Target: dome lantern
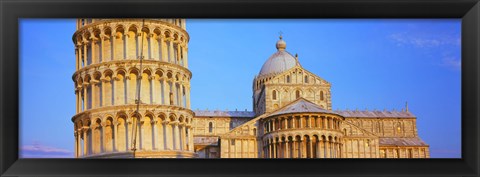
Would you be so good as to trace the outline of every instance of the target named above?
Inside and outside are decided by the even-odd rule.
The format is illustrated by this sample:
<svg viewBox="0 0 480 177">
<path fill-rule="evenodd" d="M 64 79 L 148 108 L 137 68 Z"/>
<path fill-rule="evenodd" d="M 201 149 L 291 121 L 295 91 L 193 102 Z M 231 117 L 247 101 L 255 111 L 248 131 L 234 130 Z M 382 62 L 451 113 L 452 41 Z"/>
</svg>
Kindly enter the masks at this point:
<svg viewBox="0 0 480 177">
<path fill-rule="evenodd" d="M 286 49 L 286 43 L 283 39 L 282 34 L 281 36 L 280 34 L 279 39 L 276 44 L 276 48 L 281 51 L 282 51 Z"/>
</svg>

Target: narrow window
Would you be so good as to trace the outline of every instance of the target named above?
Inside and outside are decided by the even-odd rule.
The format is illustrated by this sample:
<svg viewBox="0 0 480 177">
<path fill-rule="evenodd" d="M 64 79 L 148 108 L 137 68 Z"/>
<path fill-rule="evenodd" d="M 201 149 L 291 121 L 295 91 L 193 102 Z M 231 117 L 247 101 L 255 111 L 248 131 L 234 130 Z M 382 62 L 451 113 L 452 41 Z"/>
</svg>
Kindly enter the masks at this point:
<svg viewBox="0 0 480 177">
<path fill-rule="evenodd" d="M 235 139 L 232 139 L 231 141 L 231 145 L 234 146 L 235 144 Z"/>
<path fill-rule="evenodd" d="M 320 91 L 320 100 L 324 101 L 322 100 L 324 100 L 324 95 L 323 91 Z"/>
<path fill-rule="evenodd" d="M 253 135 L 256 136 L 257 135 L 256 130 L 256 128 L 253 128 Z"/>
<path fill-rule="evenodd" d="M 209 122 L 209 133 L 212 133 L 213 131 L 213 123 L 211 122 Z"/>
<path fill-rule="evenodd" d="M 303 82 L 308 83 L 308 76 L 305 76 L 305 80 L 304 78 L 305 81 Z"/>
<path fill-rule="evenodd" d="M 299 98 L 300 96 L 300 91 L 298 89 L 296 92 L 296 98 Z"/>
<path fill-rule="evenodd" d="M 273 90 L 272 93 L 272 99 L 275 100 L 277 99 L 277 94 L 276 90 Z"/>
<path fill-rule="evenodd" d="M 287 75 L 286 80 L 287 83 L 290 83 L 290 77 L 291 76 Z"/>
</svg>

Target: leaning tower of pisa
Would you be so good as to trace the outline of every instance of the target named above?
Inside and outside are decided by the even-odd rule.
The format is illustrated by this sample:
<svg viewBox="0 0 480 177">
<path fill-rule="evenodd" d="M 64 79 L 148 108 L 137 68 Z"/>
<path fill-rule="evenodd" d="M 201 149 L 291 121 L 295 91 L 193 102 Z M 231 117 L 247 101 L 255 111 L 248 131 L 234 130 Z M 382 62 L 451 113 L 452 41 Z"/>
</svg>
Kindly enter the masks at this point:
<svg viewBox="0 0 480 177">
<path fill-rule="evenodd" d="M 72 77 L 76 98 L 76 114 L 71 118 L 74 124 L 75 146 L 75 158 L 107 158 L 111 157 L 124 158 L 167 158 L 171 157 L 180 158 L 194 157 L 193 145 L 192 120 L 194 114 L 190 109 L 190 81 L 192 74 L 188 68 L 188 46 L 189 36 L 186 30 L 185 19 L 77 19 L 76 31 L 72 36 L 75 47 L 76 60 L 76 69 Z M 136 136 L 135 151 L 133 151 L 133 136 Z M 137 99 L 140 103 L 137 113 Z"/>
</svg>

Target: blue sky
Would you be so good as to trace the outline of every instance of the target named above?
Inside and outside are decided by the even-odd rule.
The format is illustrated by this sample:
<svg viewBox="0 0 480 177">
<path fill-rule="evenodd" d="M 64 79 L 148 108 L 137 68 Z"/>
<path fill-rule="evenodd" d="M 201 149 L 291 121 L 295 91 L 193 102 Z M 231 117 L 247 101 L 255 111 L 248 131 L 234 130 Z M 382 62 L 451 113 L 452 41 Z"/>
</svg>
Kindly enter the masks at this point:
<svg viewBox="0 0 480 177">
<path fill-rule="evenodd" d="M 187 19 L 187 30 L 191 38 L 189 44 L 189 68 L 193 74 L 191 82 L 191 109 L 252 110 L 252 81 L 270 55 L 276 51 L 275 44 L 281 31 L 287 44 L 287 51 L 293 54 L 298 53 L 301 66 L 332 83 L 332 109 L 402 110 L 407 100 L 411 112 L 417 116 L 418 133 L 422 139 L 430 145 L 431 156 L 438 158 L 461 158 L 461 89 L 461 54 L 460 49 L 461 19 L 449 19 L 435 20 L 427 19 L 389 20 L 307 19 L 269 20 L 237 19 L 233 20 L 223 19 Z M 75 19 L 21 19 L 20 27 L 20 157 L 73 157 L 74 146 L 73 125 L 70 119 L 75 113 L 75 95 L 71 77 L 75 69 L 75 58 L 74 47 L 71 39 L 75 29 Z"/>
</svg>

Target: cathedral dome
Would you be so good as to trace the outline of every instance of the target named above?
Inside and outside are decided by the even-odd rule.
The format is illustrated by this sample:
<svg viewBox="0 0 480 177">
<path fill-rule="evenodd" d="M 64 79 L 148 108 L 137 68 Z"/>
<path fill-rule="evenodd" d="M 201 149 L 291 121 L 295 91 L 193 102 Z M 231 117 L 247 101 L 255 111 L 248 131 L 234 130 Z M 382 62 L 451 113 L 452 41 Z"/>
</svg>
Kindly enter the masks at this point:
<svg viewBox="0 0 480 177">
<path fill-rule="evenodd" d="M 261 76 L 279 73 L 283 72 L 289 69 L 294 67 L 297 63 L 295 57 L 286 51 L 285 52 L 286 47 L 286 43 L 282 38 L 280 35 L 280 39 L 276 44 L 277 52 L 270 56 L 268 60 L 264 63 L 259 74 L 259 76 Z"/>
</svg>

